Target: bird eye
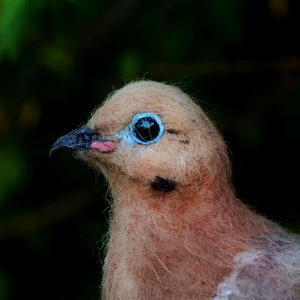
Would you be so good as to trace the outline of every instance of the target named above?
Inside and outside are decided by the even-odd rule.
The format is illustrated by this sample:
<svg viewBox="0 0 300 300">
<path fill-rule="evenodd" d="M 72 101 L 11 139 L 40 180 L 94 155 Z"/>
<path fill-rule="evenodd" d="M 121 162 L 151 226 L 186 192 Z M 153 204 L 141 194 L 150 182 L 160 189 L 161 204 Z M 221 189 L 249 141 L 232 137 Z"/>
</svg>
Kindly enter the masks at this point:
<svg viewBox="0 0 300 300">
<path fill-rule="evenodd" d="M 152 113 L 141 113 L 143 114 L 139 114 L 135 115 L 131 123 L 130 128 L 130 132 L 132 137 L 135 142 L 146 145 L 156 142 L 160 139 L 163 133 L 164 129 L 164 127 L 162 123 L 160 118 L 156 115 Z"/>
</svg>

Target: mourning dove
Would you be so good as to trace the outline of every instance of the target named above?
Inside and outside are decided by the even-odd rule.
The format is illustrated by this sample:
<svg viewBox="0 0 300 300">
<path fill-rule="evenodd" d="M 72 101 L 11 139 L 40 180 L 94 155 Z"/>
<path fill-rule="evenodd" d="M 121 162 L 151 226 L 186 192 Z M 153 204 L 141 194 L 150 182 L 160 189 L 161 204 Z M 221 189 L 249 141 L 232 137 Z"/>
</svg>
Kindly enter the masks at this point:
<svg viewBox="0 0 300 300">
<path fill-rule="evenodd" d="M 76 129 L 58 139 L 52 146 L 50 153 L 60 148 L 69 148 L 96 170 L 102 172 L 108 181 L 112 197 L 110 226 L 103 269 L 102 299 L 140 300 L 155 299 L 211 299 L 215 300 L 258 299 L 300 299 L 300 249 L 298 237 L 287 232 L 279 226 L 254 212 L 238 199 L 231 184 L 231 168 L 225 144 L 218 131 L 199 106 L 186 94 L 176 87 L 152 81 L 143 80 L 130 83 L 113 93 L 92 115 L 86 125 Z"/>
</svg>

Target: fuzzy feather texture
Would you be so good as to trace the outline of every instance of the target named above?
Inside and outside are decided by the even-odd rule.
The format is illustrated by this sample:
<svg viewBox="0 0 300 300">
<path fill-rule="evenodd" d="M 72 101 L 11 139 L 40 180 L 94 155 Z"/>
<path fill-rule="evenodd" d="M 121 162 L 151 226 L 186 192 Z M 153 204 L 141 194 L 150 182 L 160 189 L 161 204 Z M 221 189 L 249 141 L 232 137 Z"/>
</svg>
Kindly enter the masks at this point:
<svg viewBox="0 0 300 300">
<path fill-rule="evenodd" d="M 101 151 L 101 141 L 97 142 L 100 146 L 78 151 L 78 156 L 105 175 L 109 183 L 113 200 L 111 206 L 112 211 L 107 244 L 107 252 L 103 268 L 102 299 L 142 300 L 153 299 L 212 299 L 216 300 L 257 299 L 300 299 L 300 248 L 298 238 L 291 235 L 277 225 L 250 210 L 236 196 L 230 182 L 230 165 L 225 144 L 218 131 L 202 110 L 191 98 L 176 87 L 152 81 L 138 81 L 129 84 L 113 93 L 92 115 L 86 125 L 114 146 L 111 151 Z M 160 140 L 148 145 L 138 143 L 132 139 L 130 128 L 134 115 L 152 112 L 159 117 L 164 127 L 164 131 Z"/>
</svg>

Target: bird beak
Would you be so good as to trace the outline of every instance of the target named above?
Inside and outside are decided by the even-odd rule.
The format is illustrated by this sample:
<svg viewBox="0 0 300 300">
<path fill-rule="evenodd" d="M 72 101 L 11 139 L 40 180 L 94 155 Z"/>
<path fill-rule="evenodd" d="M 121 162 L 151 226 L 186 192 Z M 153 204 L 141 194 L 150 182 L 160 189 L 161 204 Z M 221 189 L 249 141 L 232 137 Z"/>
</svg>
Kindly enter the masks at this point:
<svg viewBox="0 0 300 300">
<path fill-rule="evenodd" d="M 101 135 L 94 131 L 90 128 L 86 126 L 81 127 L 73 130 L 65 135 L 61 136 L 59 139 L 54 142 L 49 151 L 49 156 L 51 156 L 54 151 L 58 149 L 65 148 L 70 149 L 74 151 L 82 151 L 86 150 L 95 149 L 103 153 L 109 153 L 114 151 L 115 147 L 115 143 L 112 141 L 105 140 Z"/>
</svg>

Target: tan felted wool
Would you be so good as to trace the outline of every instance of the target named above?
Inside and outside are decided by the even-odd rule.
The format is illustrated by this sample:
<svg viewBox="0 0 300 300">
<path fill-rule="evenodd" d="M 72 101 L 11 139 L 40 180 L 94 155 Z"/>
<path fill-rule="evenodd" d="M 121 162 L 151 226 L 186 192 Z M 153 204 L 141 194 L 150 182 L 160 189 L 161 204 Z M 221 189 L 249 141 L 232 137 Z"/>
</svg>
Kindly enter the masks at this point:
<svg viewBox="0 0 300 300">
<path fill-rule="evenodd" d="M 93 137 L 84 141 L 84 146 L 73 146 L 64 138 L 54 145 L 54 150 L 60 147 L 72 148 L 80 158 L 88 162 L 94 169 L 103 173 L 108 180 L 112 197 L 110 227 L 107 242 L 107 252 L 103 268 L 102 299 L 142 300 L 153 299 L 229 299 L 300 299 L 300 247 L 296 238 L 275 224 L 252 211 L 237 198 L 231 184 L 231 168 L 225 144 L 218 131 L 199 106 L 186 94 L 176 87 L 152 81 L 135 81 L 116 91 L 93 113 L 84 131 Z"/>
</svg>

